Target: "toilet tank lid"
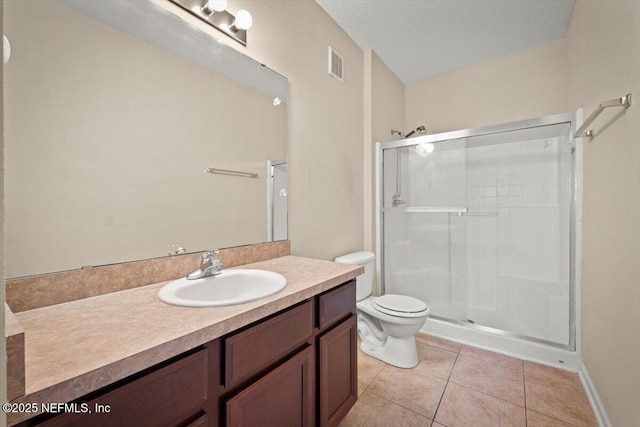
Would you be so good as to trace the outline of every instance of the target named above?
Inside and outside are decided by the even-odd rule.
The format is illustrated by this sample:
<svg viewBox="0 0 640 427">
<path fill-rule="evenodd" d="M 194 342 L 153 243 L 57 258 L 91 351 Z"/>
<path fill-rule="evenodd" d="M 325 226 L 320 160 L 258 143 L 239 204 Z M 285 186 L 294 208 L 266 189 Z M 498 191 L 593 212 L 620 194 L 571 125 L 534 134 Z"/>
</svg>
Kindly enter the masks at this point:
<svg viewBox="0 0 640 427">
<path fill-rule="evenodd" d="M 337 257 L 334 261 L 340 263 L 350 264 L 363 265 L 374 261 L 375 257 L 375 253 L 364 251 L 352 253 Z"/>
</svg>

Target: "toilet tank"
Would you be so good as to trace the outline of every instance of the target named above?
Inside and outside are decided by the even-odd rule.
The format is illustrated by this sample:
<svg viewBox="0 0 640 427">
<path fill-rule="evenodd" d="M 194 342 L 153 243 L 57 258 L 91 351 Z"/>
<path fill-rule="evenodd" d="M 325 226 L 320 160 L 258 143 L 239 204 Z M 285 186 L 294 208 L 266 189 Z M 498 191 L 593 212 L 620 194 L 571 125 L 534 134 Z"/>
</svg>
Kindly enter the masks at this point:
<svg viewBox="0 0 640 427">
<path fill-rule="evenodd" d="M 372 293 L 374 269 L 375 253 L 362 251 L 348 254 L 335 258 L 334 262 L 349 264 L 360 265 L 364 266 L 364 273 L 356 278 L 356 300 L 360 301 L 368 297 Z"/>
</svg>

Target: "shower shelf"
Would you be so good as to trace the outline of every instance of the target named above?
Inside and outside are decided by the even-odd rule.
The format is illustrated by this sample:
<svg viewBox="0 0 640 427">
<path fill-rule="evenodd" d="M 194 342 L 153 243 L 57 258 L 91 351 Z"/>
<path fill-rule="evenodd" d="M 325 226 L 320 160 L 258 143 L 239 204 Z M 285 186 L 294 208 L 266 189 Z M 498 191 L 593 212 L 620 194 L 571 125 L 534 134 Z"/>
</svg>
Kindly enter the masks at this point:
<svg viewBox="0 0 640 427">
<path fill-rule="evenodd" d="M 497 211 L 469 211 L 468 208 L 439 207 L 413 207 L 399 208 L 384 208 L 383 212 L 413 213 L 440 213 L 451 214 L 459 216 L 490 217 L 497 217 L 499 216 Z"/>
<path fill-rule="evenodd" d="M 492 217 L 497 217 L 499 212 L 495 211 L 483 211 L 485 212 L 479 211 L 481 212 L 475 211 L 477 212 L 467 212 L 466 211 L 465 216 L 473 216 Z"/>
<path fill-rule="evenodd" d="M 406 207 L 398 208 L 400 207 L 383 208 L 383 212 L 396 212 L 419 213 L 466 213 L 468 209 L 465 207 L 426 207 L 417 206 L 413 207 Z"/>
</svg>

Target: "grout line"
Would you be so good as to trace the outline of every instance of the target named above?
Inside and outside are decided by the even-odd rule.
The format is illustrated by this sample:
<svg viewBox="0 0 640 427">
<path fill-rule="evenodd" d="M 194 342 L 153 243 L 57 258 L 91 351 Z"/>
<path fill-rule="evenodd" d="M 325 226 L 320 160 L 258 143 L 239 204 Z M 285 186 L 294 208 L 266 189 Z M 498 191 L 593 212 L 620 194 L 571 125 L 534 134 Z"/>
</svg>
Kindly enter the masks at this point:
<svg viewBox="0 0 640 427">
<path fill-rule="evenodd" d="M 371 391 L 369 393 L 382 399 L 392 404 L 403 408 L 411 412 L 429 420 L 434 421 L 435 417 L 435 412 L 434 415 L 434 419 L 432 419 L 429 417 L 405 406 L 399 403 L 377 394 Z"/>
<path fill-rule="evenodd" d="M 385 367 L 389 365 L 385 362 L 382 362 L 383 364 L 382 368 L 380 369 L 372 379 L 366 386 L 363 390 L 362 394 L 363 394 L 368 390 L 371 385 L 380 374 Z"/>
<path fill-rule="evenodd" d="M 421 334 L 430 337 L 442 340 L 453 344 L 458 346 L 458 349 L 455 351 L 449 350 L 451 349 L 444 348 L 434 344 L 430 344 L 426 342 L 420 341 L 416 339 L 416 342 L 419 343 L 426 345 L 429 345 L 436 348 L 454 353 L 460 353 L 462 346 L 462 344 L 454 341 L 449 340 L 425 333 L 420 332 L 417 334 Z"/>
<path fill-rule="evenodd" d="M 441 396 L 435 411 L 434 413 L 432 425 L 434 423 L 440 406 L 447 388 L 448 388 L 450 381 L 450 379 L 458 359 L 460 355 L 459 351 L 456 355 L 456 359 L 455 359 L 448 377 L 447 378 L 447 382 Z"/>
<path fill-rule="evenodd" d="M 560 422 L 566 424 L 570 426 L 577 427 L 577 425 L 570 422 L 565 421 L 558 418 L 542 412 L 529 409 L 528 410 L 547 417 Z"/>
<path fill-rule="evenodd" d="M 477 390 L 467 385 L 465 385 L 458 383 L 454 381 L 448 381 L 456 385 L 467 389 L 490 397 L 515 406 L 526 409 L 526 407 L 522 405 L 500 398 L 479 390 Z"/>
<path fill-rule="evenodd" d="M 460 353 L 446 349 L 433 345 L 424 343 L 425 342 L 416 341 L 416 344 L 419 345 L 426 346 L 439 351 L 442 351 L 454 354 L 457 356 Z"/>
<path fill-rule="evenodd" d="M 447 382 L 441 396 L 435 411 L 433 416 L 433 420 L 432 425 L 434 421 L 435 422 L 436 417 L 440 406 L 442 402 L 444 395 L 449 385 L 449 381 L 447 381 Z M 445 425 L 445 426 L 447 425 L 443 424 L 441 425 Z"/>
<path fill-rule="evenodd" d="M 481 361 L 495 365 L 506 368 L 518 371 L 521 370 L 498 362 L 485 360 L 478 357 L 475 357 L 471 355 L 465 354 L 461 354 L 461 356 L 472 359 Z M 512 358 L 523 362 L 524 362 L 522 359 L 514 358 Z M 522 370 L 524 373 L 524 365 L 523 363 Z M 500 355 L 500 353 L 496 353 L 492 352 L 492 353 Z M 508 357 L 512 357 L 510 356 L 505 356 Z M 489 350 L 484 350 L 487 351 Z"/>
<path fill-rule="evenodd" d="M 525 405 L 521 405 L 507 400 L 499 397 L 494 396 L 480 390 L 476 390 L 476 389 L 468 385 L 458 383 L 449 379 L 453 383 L 479 392 L 496 398 L 497 399 L 517 405 L 517 406 L 526 407 L 526 390 L 523 390 L 524 396 Z M 491 362 L 486 361 L 479 359 L 472 358 L 473 360 L 477 360 L 486 363 L 490 364 L 490 365 L 508 369 L 510 368 L 502 365 L 498 365 Z M 523 368 L 523 387 L 525 386 L 524 371 L 524 365 Z M 465 355 L 459 355 L 463 358 L 468 357 Z M 456 359 L 457 364 L 458 359 Z M 510 370 L 514 371 L 515 369 Z M 455 369 L 455 364 L 454 367 Z"/>
<path fill-rule="evenodd" d="M 461 355 L 459 353 L 456 355 L 456 359 L 455 359 L 452 367 L 448 377 L 447 378 L 447 382 L 449 382 L 451 378 L 453 371 L 454 370 L 458 360 Z"/>
</svg>

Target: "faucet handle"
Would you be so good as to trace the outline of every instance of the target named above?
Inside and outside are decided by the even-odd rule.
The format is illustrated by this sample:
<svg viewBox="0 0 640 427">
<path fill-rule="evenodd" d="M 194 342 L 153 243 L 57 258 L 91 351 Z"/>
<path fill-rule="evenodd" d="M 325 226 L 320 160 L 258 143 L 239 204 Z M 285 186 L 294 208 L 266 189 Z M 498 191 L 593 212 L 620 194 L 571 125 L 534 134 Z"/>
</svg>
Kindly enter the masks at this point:
<svg viewBox="0 0 640 427">
<path fill-rule="evenodd" d="M 219 249 L 212 249 L 214 250 L 209 250 L 205 251 L 202 255 L 203 259 L 206 258 L 213 259 L 219 255 Z"/>
<path fill-rule="evenodd" d="M 220 266 L 223 266 L 223 262 L 221 258 L 220 257 L 220 253 L 219 249 L 215 249 L 213 252 L 213 260 L 218 262 Z"/>
<path fill-rule="evenodd" d="M 212 262 L 217 261 L 222 267 L 223 263 L 222 261 L 219 257 L 219 249 L 215 249 L 210 251 L 205 251 L 202 256 L 203 258 L 203 262 Z"/>
</svg>

